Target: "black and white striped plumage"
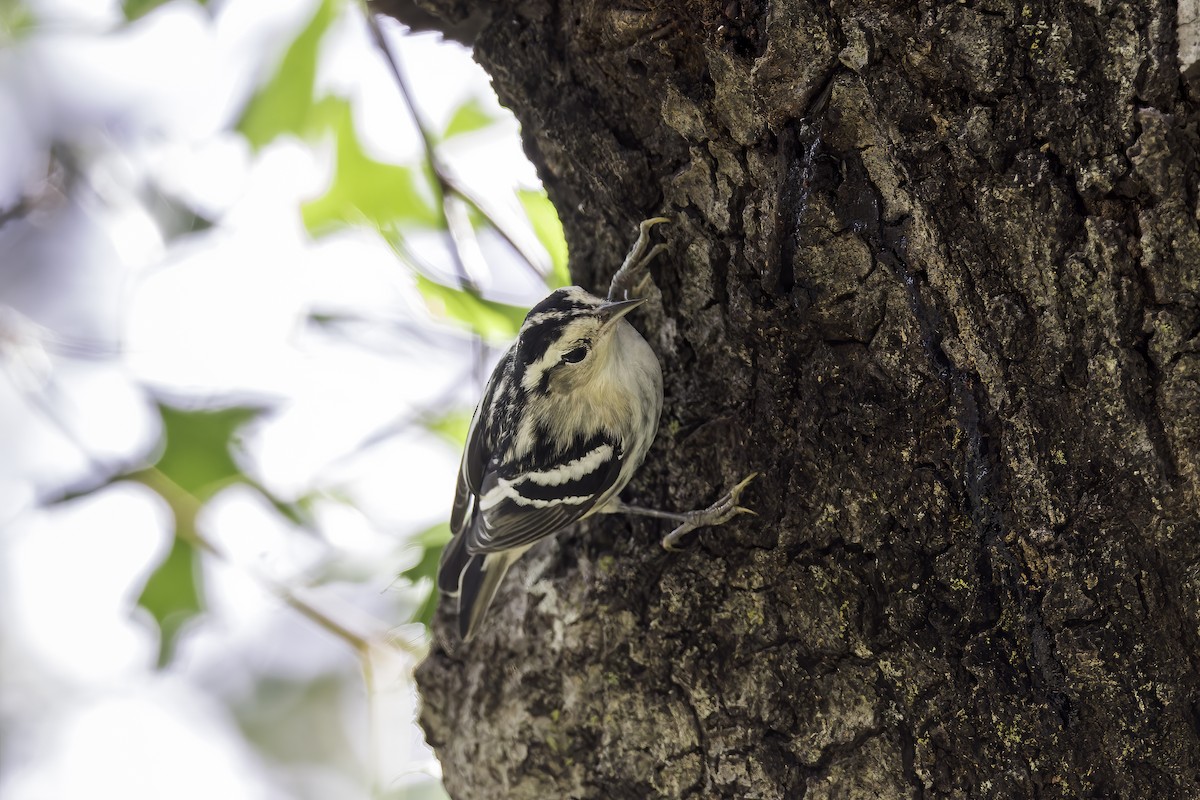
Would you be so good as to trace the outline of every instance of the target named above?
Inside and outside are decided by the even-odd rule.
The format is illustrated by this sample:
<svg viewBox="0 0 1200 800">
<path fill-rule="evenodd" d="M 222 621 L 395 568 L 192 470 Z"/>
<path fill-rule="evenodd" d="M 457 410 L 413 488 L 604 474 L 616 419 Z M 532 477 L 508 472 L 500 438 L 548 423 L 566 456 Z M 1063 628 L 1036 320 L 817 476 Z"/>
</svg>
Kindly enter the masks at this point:
<svg viewBox="0 0 1200 800">
<path fill-rule="evenodd" d="M 528 313 L 517 340 L 497 365 L 474 415 L 463 456 L 451 522 L 453 538 L 443 553 L 438 579 L 442 592 L 458 597 L 459 633 L 465 641 L 476 632 L 508 568 L 534 543 L 614 503 L 643 460 L 655 436 L 664 393 L 658 359 L 640 334 L 622 317 L 642 301 L 607 302 L 575 286 L 553 292 Z"/>
</svg>

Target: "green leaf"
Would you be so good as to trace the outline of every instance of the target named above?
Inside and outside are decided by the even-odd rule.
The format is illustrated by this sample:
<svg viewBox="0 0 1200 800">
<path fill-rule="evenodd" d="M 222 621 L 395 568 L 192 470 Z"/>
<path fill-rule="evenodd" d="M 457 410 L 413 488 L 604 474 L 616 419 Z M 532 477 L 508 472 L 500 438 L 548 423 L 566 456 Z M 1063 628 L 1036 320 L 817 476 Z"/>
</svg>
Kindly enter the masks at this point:
<svg viewBox="0 0 1200 800">
<path fill-rule="evenodd" d="M 183 410 L 159 403 L 159 410 L 163 420 L 166 446 L 156 465 L 160 472 L 196 499 L 202 501 L 231 481 L 240 477 L 242 472 L 231 455 L 230 446 L 238 427 L 265 411 L 260 407 L 235 407 L 216 410 Z"/>
<path fill-rule="evenodd" d="M 289 133 L 302 137 L 314 134 L 313 125 L 314 89 L 320 43 L 324 35 L 338 15 L 341 3 L 337 0 L 322 0 L 313 17 L 289 47 L 276 71 L 263 87 L 250 99 L 237 125 L 237 130 L 245 136 L 253 149 L 258 150 L 282 134 Z M 156 0 L 136 0 L 140 2 L 153 2 Z"/>
<path fill-rule="evenodd" d="M 171 0 L 123 0 L 122 7 L 124 15 L 127 21 L 132 22 L 146 15 L 160 6 L 167 4 Z M 207 0 L 192 0 L 198 5 L 202 6 L 207 6 Z"/>
<path fill-rule="evenodd" d="M 184 625 L 203 611 L 200 581 L 196 550 L 182 539 L 177 532 L 171 548 L 163 562 L 151 573 L 136 603 L 148 611 L 158 626 L 160 633 L 158 664 L 160 668 L 166 666 L 173 656 L 177 637 Z"/>
<path fill-rule="evenodd" d="M 332 183 L 325 195 L 304 204 L 302 213 L 305 225 L 314 236 L 349 225 L 372 225 L 387 237 L 394 235 L 398 226 L 405 223 L 429 227 L 441 227 L 444 221 L 433 205 L 429 176 L 425 170 L 381 162 L 366 155 L 355 132 L 350 104 L 344 98 L 325 98 L 314 111 L 314 117 L 331 130 L 336 139 L 336 158 Z"/>
<path fill-rule="evenodd" d="M 413 584 L 417 584 L 423 579 L 430 579 L 430 594 L 414 614 L 413 622 L 422 622 L 427 627 L 431 624 L 438 600 L 436 580 L 442 550 L 451 537 L 448 523 L 442 522 L 413 537 L 412 543 L 422 549 L 421 559 L 413 566 L 403 572 L 400 577 L 407 579 Z"/>
<path fill-rule="evenodd" d="M 520 190 L 517 194 L 536 236 L 551 258 L 552 269 L 546 280 L 548 288 L 554 289 L 573 283 L 568 269 L 568 250 L 562 226 L 556 210 L 544 190 Z"/>
<path fill-rule="evenodd" d="M 498 119 L 490 113 L 480 100 L 471 97 L 456 109 L 442 135 L 442 139 L 448 139 L 455 136 L 484 129 L 495 123 Z"/>
<path fill-rule="evenodd" d="M 417 285 L 433 314 L 464 324 L 482 338 L 493 341 L 508 341 L 516 337 L 528 309 L 485 299 L 471 292 L 437 283 L 421 275 L 417 275 Z"/>
<path fill-rule="evenodd" d="M 0 44 L 4 43 L 20 41 L 35 29 L 37 20 L 24 2 L 17 0 L 0 0 Z"/>
<path fill-rule="evenodd" d="M 133 21 L 145 15 L 159 6 L 165 4 L 169 0 L 124 0 L 122 5 L 124 14 L 127 21 Z"/>
<path fill-rule="evenodd" d="M 158 408 L 163 421 L 164 449 L 155 467 L 128 474 L 128 478 L 143 483 L 163 497 L 171 508 L 175 524 L 175 538 L 165 559 L 151 574 L 138 599 L 138 605 L 149 612 L 160 630 L 159 667 L 166 665 L 172 657 L 178 633 L 187 622 L 202 611 L 202 603 L 197 546 L 204 546 L 196 532 L 196 514 L 203 502 L 220 488 L 235 480 L 247 480 L 233 458 L 230 448 L 241 425 L 263 413 L 263 407 L 232 407 L 221 409 L 194 410 L 180 409 L 158 402 Z"/>
<path fill-rule="evenodd" d="M 460 448 L 465 443 L 474 411 L 469 408 L 458 408 L 450 411 L 427 422 L 428 429 L 440 435 L 453 445 Z"/>
</svg>

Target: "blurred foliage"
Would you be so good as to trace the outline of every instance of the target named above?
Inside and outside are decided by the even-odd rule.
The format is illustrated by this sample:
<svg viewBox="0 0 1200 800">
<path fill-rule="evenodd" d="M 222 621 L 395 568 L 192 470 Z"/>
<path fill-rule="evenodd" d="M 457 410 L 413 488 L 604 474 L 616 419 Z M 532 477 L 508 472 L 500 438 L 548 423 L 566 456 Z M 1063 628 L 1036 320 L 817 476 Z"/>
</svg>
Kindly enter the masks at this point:
<svg viewBox="0 0 1200 800">
<path fill-rule="evenodd" d="M 305 203 L 301 211 L 306 229 L 317 238 L 353 225 L 376 230 L 414 269 L 414 280 L 432 315 L 462 327 L 489 343 L 506 343 L 516 336 L 528 310 L 483 297 L 470 286 L 451 286 L 420 271 L 404 241 L 412 230 L 440 230 L 448 235 L 448 222 L 439 202 L 445 187 L 427 158 L 412 164 L 390 164 L 367 155 L 356 130 L 353 108 L 348 98 L 329 95 L 318 98 L 314 93 L 321 38 L 340 10 L 336 0 L 325 0 L 288 50 L 278 68 L 250 100 L 237 127 L 256 150 L 281 135 L 333 142 L 334 164 L 330 185 L 323 194 Z M 551 269 L 544 277 L 548 289 L 570 284 L 566 244 L 559 218 L 543 189 L 518 191 L 516 199 L 550 260 Z M 442 524 L 423 533 L 412 542 L 423 551 L 417 564 L 402 574 L 400 578 L 427 586 L 428 593 L 415 618 L 428 625 L 438 598 L 434 587 L 438 558 L 450 532 Z M 434 143 L 485 130 L 499 120 L 479 99 L 468 99 L 452 113 L 441 134 L 426 137 Z M 459 449 L 463 445 L 472 412 L 461 408 L 439 417 L 428 426 Z M 496 225 L 477 207 L 468 201 L 469 220 L 474 228 Z"/>
<path fill-rule="evenodd" d="M 142 17 L 169 1 L 170 0 L 125 0 L 122 4 L 122 10 L 127 21 L 133 21 Z M 191 0 L 199 5 L 203 6 L 207 4 L 207 0 Z"/>
<path fill-rule="evenodd" d="M 431 315 L 493 344 L 511 341 L 521 326 L 527 309 L 484 297 L 471 286 L 452 285 L 433 278 L 408 243 L 414 233 L 442 232 L 456 249 L 460 244 L 450 236 L 442 194 L 458 192 L 457 185 L 442 177 L 426 150 L 409 163 L 389 163 L 367 153 L 350 98 L 318 89 L 323 41 L 344 14 L 358 8 L 343 0 L 319 0 L 310 16 L 246 102 L 234 126 L 256 153 L 283 136 L 332 149 L 332 169 L 328 187 L 297 209 L 309 234 L 316 238 L 351 227 L 373 230 L 401 255 Z M 163 425 L 163 448 L 151 467 L 142 463 L 107 480 L 136 480 L 163 496 L 174 515 L 175 539 L 140 591 L 138 604 L 160 629 L 159 666 L 170 663 L 178 635 L 187 622 L 204 611 L 204 590 L 197 558 L 206 550 L 216 552 L 195 528 L 200 507 L 223 489 L 237 483 L 254 489 L 281 516 L 297 526 L 315 531 L 311 497 L 285 501 L 265 489 L 236 459 L 242 428 L 262 416 L 265 408 L 242 405 L 198 409 L 157 402 Z M 543 277 L 549 289 L 569 283 L 566 246 L 560 221 L 544 190 L 520 190 L 514 199 L 549 258 L 550 269 Z M 428 624 L 436 604 L 435 580 L 439 554 L 450 535 L 445 522 L 416 535 L 410 543 L 421 551 L 417 563 L 399 577 L 428 592 L 413 619 Z M 485 103 L 473 97 L 454 109 L 443 129 L 421 132 L 434 150 L 444 142 L 489 130 L 501 118 Z M 215 224 L 181 202 L 155 190 L 140 199 L 167 239 Z M 422 417 L 426 426 L 456 448 L 462 447 L 471 419 L 471 409 L 460 408 Z M 14 38 L 32 23 L 24 5 L 13 0 L 0 0 L 0 41 Z M 140 20 L 166 4 L 166 0 L 125 0 L 120 6 L 126 20 Z M 471 232 L 500 226 L 470 198 L 462 196 Z"/>
<path fill-rule="evenodd" d="M 18 0 L 0 0 L 0 44 L 22 39 L 34 28 L 35 18 L 26 5 Z"/>
<path fill-rule="evenodd" d="M 457 448 L 461 448 L 465 442 L 473 416 L 472 409 L 462 408 L 453 410 L 435 417 L 427 422 L 427 427 L 432 431 L 440 435 Z"/>
<path fill-rule="evenodd" d="M 311 141 L 330 140 L 334 150 L 334 167 L 330 185 L 324 193 L 304 204 L 302 214 L 306 228 L 317 237 L 351 226 L 364 226 L 376 230 L 398 253 L 408 256 L 403 240 L 413 230 L 448 230 L 447 219 L 438 205 L 444 188 L 427 158 L 412 164 L 391 164 L 367 155 L 357 132 L 351 100 L 335 95 L 316 96 L 316 79 L 322 38 L 343 10 L 340 0 L 322 0 L 313 16 L 288 49 L 277 68 L 249 100 L 236 127 L 257 150 L 280 136 L 289 135 Z M 429 302 L 431 313 L 464 326 L 491 342 L 514 337 L 526 310 L 482 298 L 468 287 L 449 285 L 418 273 L 416 285 Z M 544 278 L 549 289 L 568 284 L 566 243 L 558 217 L 543 190 L 519 192 L 517 199 L 551 261 L 551 270 Z M 440 137 L 442 141 L 487 129 L 499 120 L 479 99 L 469 98 L 454 111 Z M 469 217 L 474 227 L 496 225 L 468 201 Z"/>
<path fill-rule="evenodd" d="M 527 311 L 437 275 L 454 274 L 441 263 L 425 264 L 413 242 L 441 235 L 456 249 L 462 242 L 450 236 L 444 201 L 449 196 L 465 221 L 454 233 L 479 238 L 486 233 L 486 247 L 529 239 L 511 235 L 468 194 L 470 174 L 450 182 L 440 166 L 439 147 L 450 152 L 473 145 L 504 119 L 491 102 L 468 98 L 423 136 L 431 148 L 395 164 L 370 148 L 351 98 L 321 87 L 323 47 L 331 31 L 345 32 L 347 18 L 362 8 L 345 0 L 313 0 L 290 42 L 280 49 L 276 63 L 268 63 L 232 126 L 255 155 L 283 137 L 329 152 L 329 183 L 294 210 L 313 239 L 349 229 L 371 230 L 402 256 L 396 263 L 420 293 L 431 316 L 490 344 L 505 343 L 516 335 Z M 325 486 L 299 498 L 277 497 L 255 477 L 253 464 L 241 456 L 243 435 L 268 409 L 223 398 L 207 398 L 205 407 L 181 407 L 183 400 L 151 400 L 162 420 L 161 439 L 154 451 L 131 457 L 137 463 L 96 464 L 95 484 L 64 489 L 56 498 L 63 502 L 123 481 L 137 482 L 161 496 L 172 514 L 175 530 L 140 588 L 135 589 L 138 618 L 158 627 L 158 668 L 171 667 L 182 633 L 206 612 L 206 592 L 215 596 L 217 585 L 205 587 L 203 558 L 226 558 L 196 524 L 208 502 L 229 487 L 247 487 L 293 528 L 320 535 L 314 509 L 352 501 L 349 493 Z M 398 615 L 428 626 L 437 604 L 436 575 L 441 551 L 451 534 L 444 521 L 396 542 L 396 548 L 415 548 L 398 580 L 405 597 Z M 569 283 L 566 245 L 558 218 L 544 190 L 523 190 L 505 199 L 513 212 L 522 212 L 548 257 L 530 265 L 551 289 Z M 163 185 L 147 181 L 132 195 L 160 233 L 158 244 L 173 245 L 178 237 L 224 225 L 212 209 L 198 210 L 188 202 L 189 192 L 172 193 Z M 392 436 L 405 425 L 422 425 L 455 449 L 462 448 L 472 416 L 470 407 L 407 410 L 377 437 Z M 215 15 L 222 5 L 201 0 L 124 0 L 110 7 L 115 31 L 150 30 L 152 15 L 194 10 L 189 2 Z M 335 556 L 294 580 L 297 586 L 266 586 L 288 603 L 288 589 L 323 589 L 367 572 L 361 561 Z M 0 47 L 36 34 L 40 21 L 21 0 L 0 0 Z M 69 142 L 57 145 L 51 163 L 86 187 L 88 153 Z M 381 791 L 378 797 L 444 798 L 436 783 Z M 74 183 L 53 184 L 56 201 L 72 196 Z M 9 209 L 0 209 L 0 222 L 20 218 Z M 328 718 L 313 720 L 323 724 L 338 717 L 335 697 Z M 427 248 L 430 260 L 445 256 L 439 248 Z M 259 720 L 277 731 L 282 719 Z M 332 535 L 322 543 L 332 553 L 337 546 Z M 322 690 L 320 686 L 305 683 L 298 692 Z M 299 736 L 300 745 L 309 745 L 313 737 Z M 272 583 L 251 568 L 252 578 Z M 294 730 L 312 731 L 306 722 Z"/>
<path fill-rule="evenodd" d="M 495 123 L 497 119 L 476 99 L 469 99 L 456 110 L 442 134 L 442 139 L 448 139 L 452 137 L 485 129 Z"/>
<path fill-rule="evenodd" d="M 519 330 L 528 309 L 482 298 L 475 291 L 452 288 L 421 275 L 417 275 L 417 285 L 425 299 L 428 307 L 435 316 L 440 316 L 461 324 L 485 340 L 496 342 L 510 342 Z"/>
<path fill-rule="evenodd" d="M 411 543 L 422 551 L 418 563 L 401 573 L 401 577 L 416 585 L 425 580 L 430 592 L 414 616 L 414 620 L 428 626 L 432 623 L 432 618 L 437 606 L 436 578 L 442 549 L 452 536 L 447 523 L 439 523 L 412 538 Z"/>
<path fill-rule="evenodd" d="M 353 759 L 353 744 L 346 739 L 350 732 L 343 723 L 345 685 L 335 675 L 326 674 L 303 680 L 290 679 L 284 676 L 266 675 L 254 686 L 257 702 L 238 708 L 238 722 L 249 739 L 255 743 L 259 750 L 279 762 L 311 763 L 331 752 L 340 760 L 349 761 Z"/>
<path fill-rule="evenodd" d="M 151 573 L 137 601 L 138 606 L 146 610 L 160 629 L 158 666 L 168 665 L 174 652 L 176 638 L 186 623 L 203 611 L 201 577 L 197 561 L 202 541 L 196 529 L 196 515 L 201 504 L 230 483 L 247 480 L 230 452 L 237 444 L 238 429 L 245 423 L 258 417 L 265 409 L 258 407 L 232 407 L 221 409 L 183 410 L 159 402 L 158 407 L 163 423 L 164 448 L 154 467 L 133 473 L 130 477 L 150 487 L 166 500 L 171 510 L 175 526 L 173 543 L 162 562 Z"/>
<path fill-rule="evenodd" d="M 234 127 L 257 152 L 284 135 L 333 149 L 332 169 L 329 187 L 298 209 L 306 228 L 314 238 L 353 226 L 373 230 L 383 237 L 413 270 L 412 278 L 432 316 L 463 328 L 491 344 L 511 341 L 521 326 L 527 309 L 486 298 L 471 287 L 449 285 L 430 276 L 413 257 L 406 240 L 414 231 L 450 233 L 440 200 L 443 191 L 455 191 L 437 175 L 427 152 L 409 164 L 388 163 L 368 154 L 357 129 L 353 106 L 347 97 L 317 92 L 324 37 L 351 7 L 346 0 L 319 0 L 313 12 L 246 102 Z M 146 581 L 136 603 L 160 629 L 159 666 L 170 663 L 179 633 L 190 620 L 205 610 L 199 554 L 211 547 L 195 528 L 199 509 L 222 489 L 235 484 L 250 486 L 281 516 L 297 527 L 315 530 L 311 497 L 285 501 L 265 489 L 236 459 L 241 429 L 265 413 L 262 407 L 236 405 L 214 408 L 184 408 L 158 401 L 163 430 L 161 452 L 151 466 L 139 465 L 104 482 L 131 479 L 147 486 L 165 498 L 173 514 L 176 537 Z M 567 252 L 561 224 L 544 190 L 520 190 L 515 199 L 549 258 L 550 270 L 544 277 L 549 289 L 568 283 Z M 428 592 L 414 619 L 427 624 L 436 604 L 435 577 L 440 550 L 450 535 L 444 522 L 415 536 L 410 543 L 422 551 L 416 564 L 399 576 Z M 212 221 L 158 190 L 145 192 L 140 199 L 167 239 L 213 226 Z M 424 133 L 432 145 L 487 130 L 501 119 L 483 101 L 472 97 L 453 110 L 442 130 Z M 471 408 L 458 408 L 426 418 L 424 424 L 455 448 L 462 447 L 471 419 Z M 14 0 L 0 0 L 0 39 L 13 39 L 34 23 L 25 5 Z M 140 20 L 166 4 L 166 0 L 124 0 L 120 7 L 127 21 Z M 497 223 L 466 197 L 471 228 L 497 227 Z"/>
<path fill-rule="evenodd" d="M 160 668 L 166 666 L 172 658 L 177 637 L 184 625 L 203 610 L 197 549 L 177 533 L 165 559 L 150 575 L 138 598 L 137 605 L 149 612 L 160 631 L 159 650 L 157 663 Z"/>
<path fill-rule="evenodd" d="M 204 231 L 214 227 L 214 221 L 188 205 L 185 201 L 173 196 L 160 186 L 146 185 L 139 193 L 142 206 L 153 220 L 164 240 L 170 242 L 182 236 Z"/>
<path fill-rule="evenodd" d="M 165 447 L 155 466 L 166 478 L 198 500 L 203 501 L 232 481 L 239 479 L 242 473 L 231 452 L 231 447 L 236 446 L 236 436 L 240 426 L 258 417 L 265 409 L 258 407 L 234 407 L 219 409 L 186 410 L 175 408 L 160 402 L 158 408 L 162 418 Z"/>
<path fill-rule="evenodd" d="M 522 190 L 518 192 L 518 198 L 528 218 L 539 241 L 546 250 L 552 261 L 552 271 L 547 277 L 547 286 L 552 289 L 571 284 L 571 278 L 568 267 L 568 251 L 561 223 L 556 210 L 550 201 L 544 189 L 533 190 Z"/>
<path fill-rule="evenodd" d="M 390 240 L 402 236 L 403 226 L 438 227 L 442 218 L 432 202 L 432 180 L 427 169 L 383 163 L 371 158 L 364 152 L 356 134 L 350 104 L 345 99 L 329 97 L 314 107 L 314 117 L 335 139 L 336 155 L 333 180 L 326 194 L 305 204 L 302 210 L 305 225 L 315 236 L 349 225 L 372 226 Z"/>
<path fill-rule="evenodd" d="M 337 0 L 321 0 L 314 16 L 289 47 L 279 65 L 269 79 L 253 96 L 243 112 L 237 128 L 255 150 L 260 149 L 279 136 L 289 134 L 303 137 L 309 134 L 313 121 L 314 91 L 321 40 L 340 12 L 342 4 Z"/>
</svg>

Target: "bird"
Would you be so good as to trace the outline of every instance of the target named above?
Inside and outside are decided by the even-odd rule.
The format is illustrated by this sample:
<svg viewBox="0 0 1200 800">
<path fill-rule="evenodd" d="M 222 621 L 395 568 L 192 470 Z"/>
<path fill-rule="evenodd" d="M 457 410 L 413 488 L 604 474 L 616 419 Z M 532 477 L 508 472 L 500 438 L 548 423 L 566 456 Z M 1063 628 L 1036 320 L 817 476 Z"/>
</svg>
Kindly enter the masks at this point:
<svg viewBox="0 0 1200 800">
<path fill-rule="evenodd" d="M 651 229 L 669 218 L 655 217 L 641 222 L 637 241 L 614 276 L 608 298 L 601 298 L 576 285 L 555 290 L 528 312 L 514 342 L 495 367 L 470 424 L 460 466 L 450 524 L 452 535 L 440 558 L 437 582 L 441 593 L 458 601 L 458 635 L 464 643 L 475 636 L 507 571 L 533 544 L 597 513 L 632 513 L 673 520 L 681 524 L 662 541 L 665 548 L 673 549 L 685 534 L 699 527 L 719 525 L 740 513 L 754 513 L 737 503 L 754 472 L 706 510 L 678 513 L 626 505 L 618 496 L 641 465 L 654 440 L 663 403 L 663 380 L 657 355 L 625 317 L 647 301 L 640 295 L 650 282 L 648 265 L 666 246 L 660 243 L 648 250 Z"/>
</svg>

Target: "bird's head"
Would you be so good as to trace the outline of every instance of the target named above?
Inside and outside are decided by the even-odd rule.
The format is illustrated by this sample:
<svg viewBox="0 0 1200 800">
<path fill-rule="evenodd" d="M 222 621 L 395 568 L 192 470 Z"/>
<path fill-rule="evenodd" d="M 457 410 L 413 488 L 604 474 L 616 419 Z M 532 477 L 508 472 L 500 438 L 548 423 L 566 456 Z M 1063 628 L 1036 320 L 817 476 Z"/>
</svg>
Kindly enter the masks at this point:
<svg viewBox="0 0 1200 800">
<path fill-rule="evenodd" d="M 644 299 L 610 302 L 593 295 L 579 287 L 565 287 L 552 293 L 529 312 L 519 333 L 515 356 L 521 369 L 521 385 L 528 392 L 567 393 L 592 381 L 606 369 L 617 354 L 613 346 L 614 334 L 625 315 L 643 303 Z"/>
</svg>

